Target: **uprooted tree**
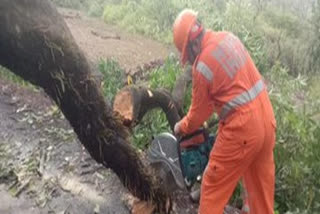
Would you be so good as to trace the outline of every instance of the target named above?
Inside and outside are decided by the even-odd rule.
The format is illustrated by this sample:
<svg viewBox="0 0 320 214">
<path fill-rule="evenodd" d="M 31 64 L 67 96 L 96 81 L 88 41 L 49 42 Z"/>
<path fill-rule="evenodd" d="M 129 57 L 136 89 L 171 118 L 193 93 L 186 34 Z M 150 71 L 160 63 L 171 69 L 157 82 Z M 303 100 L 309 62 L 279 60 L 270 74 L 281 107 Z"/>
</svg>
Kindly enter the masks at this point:
<svg viewBox="0 0 320 214">
<path fill-rule="evenodd" d="M 73 128 L 81 142 L 96 161 L 113 170 L 118 176 L 124 185 L 130 190 L 132 194 L 143 200 L 152 201 L 157 205 L 158 210 L 164 211 L 169 196 L 163 191 L 157 178 L 143 165 L 136 152 L 127 139 L 127 132 L 122 123 L 113 113 L 112 108 L 106 102 L 92 75 L 90 66 L 86 58 L 75 42 L 66 24 L 53 5 L 47 0 L 2 0 L 0 6 L 0 64 L 23 78 L 40 87 L 56 102 Z"/>
</svg>

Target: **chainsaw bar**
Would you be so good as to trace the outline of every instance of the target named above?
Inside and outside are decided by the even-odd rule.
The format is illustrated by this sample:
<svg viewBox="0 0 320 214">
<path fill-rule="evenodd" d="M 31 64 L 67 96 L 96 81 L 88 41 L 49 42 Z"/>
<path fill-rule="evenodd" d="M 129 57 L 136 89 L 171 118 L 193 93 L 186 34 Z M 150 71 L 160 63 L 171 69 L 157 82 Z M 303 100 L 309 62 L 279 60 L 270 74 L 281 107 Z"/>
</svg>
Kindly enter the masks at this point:
<svg viewBox="0 0 320 214">
<path fill-rule="evenodd" d="M 159 163 L 167 167 L 170 171 L 175 181 L 175 182 L 179 188 L 184 189 L 185 187 L 184 178 L 182 173 L 181 168 L 179 157 L 178 144 L 177 140 L 174 135 L 173 135 L 169 133 L 163 133 L 155 137 L 153 141 L 152 141 L 147 153 L 148 158 L 151 164 L 154 163 Z"/>
</svg>

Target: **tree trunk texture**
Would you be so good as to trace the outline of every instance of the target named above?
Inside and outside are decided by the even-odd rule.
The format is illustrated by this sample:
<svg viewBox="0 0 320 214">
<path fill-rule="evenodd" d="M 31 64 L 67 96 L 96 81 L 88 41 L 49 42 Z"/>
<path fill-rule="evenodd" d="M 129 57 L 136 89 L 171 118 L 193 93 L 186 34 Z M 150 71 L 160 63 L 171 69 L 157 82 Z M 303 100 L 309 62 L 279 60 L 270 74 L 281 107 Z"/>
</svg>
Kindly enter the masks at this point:
<svg viewBox="0 0 320 214">
<path fill-rule="evenodd" d="M 124 88 L 119 91 L 115 97 L 113 106 L 113 110 L 119 114 L 122 118 L 123 122 L 126 126 L 133 126 L 140 122 L 145 114 L 150 110 L 160 107 L 166 115 L 167 119 L 172 130 L 174 129 L 174 126 L 181 118 L 178 111 L 178 108 L 170 93 L 168 91 L 160 89 L 161 90 L 153 90 L 140 86 L 136 86 L 132 85 Z"/>
<path fill-rule="evenodd" d="M 144 167 L 136 152 L 127 140 L 127 132 L 119 120 L 113 115 L 111 106 L 107 105 L 101 91 L 93 78 L 89 64 L 86 58 L 75 42 L 66 24 L 53 5 L 47 0 L 2 0 L 0 4 L 0 64 L 7 68 L 16 74 L 36 85 L 42 87 L 47 94 L 57 103 L 73 128 L 81 142 L 97 162 L 101 163 L 106 167 L 110 167 L 118 176 L 122 182 L 134 195 L 143 200 L 153 201 L 157 206 L 158 210 L 164 210 L 168 195 L 164 193 L 155 177 L 152 176 L 148 169 Z"/>
<path fill-rule="evenodd" d="M 178 77 L 176 81 L 175 86 L 172 92 L 172 96 L 176 103 L 179 111 L 180 116 L 183 117 L 184 115 L 183 108 L 184 104 L 184 100 L 188 87 L 192 80 L 192 67 L 188 66 L 190 67 L 186 67 L 184 72 Z"/>
</svg>

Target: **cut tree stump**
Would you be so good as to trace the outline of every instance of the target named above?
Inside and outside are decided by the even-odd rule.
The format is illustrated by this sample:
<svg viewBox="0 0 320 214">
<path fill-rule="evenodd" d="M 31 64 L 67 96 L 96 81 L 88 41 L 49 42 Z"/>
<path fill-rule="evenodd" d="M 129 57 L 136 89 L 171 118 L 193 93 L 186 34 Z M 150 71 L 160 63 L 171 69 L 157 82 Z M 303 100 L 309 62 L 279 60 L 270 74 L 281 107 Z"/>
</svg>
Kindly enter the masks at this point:
<svg viewBox="0 0 320 214">
<path fill-rule="evenodd" d="M 113 106 L 113 110 L 120 115 L 123 122 L 126 126 L 133 126 L 142 120 L 143 116 L 149 111 L 155 108 L 161 108 L 166 115 L 168 121 L 172 130 L 174 129 L 174 125 L 181 119 L 180 114 L 179 116 L 177 105 L 171 95 L 168 91 L 162 89 L 158 90 L 154 90 L 150 89 L 140 86 L 136 86 L 128 86 L 119 91 L 115 97 Z"/>
</svg>

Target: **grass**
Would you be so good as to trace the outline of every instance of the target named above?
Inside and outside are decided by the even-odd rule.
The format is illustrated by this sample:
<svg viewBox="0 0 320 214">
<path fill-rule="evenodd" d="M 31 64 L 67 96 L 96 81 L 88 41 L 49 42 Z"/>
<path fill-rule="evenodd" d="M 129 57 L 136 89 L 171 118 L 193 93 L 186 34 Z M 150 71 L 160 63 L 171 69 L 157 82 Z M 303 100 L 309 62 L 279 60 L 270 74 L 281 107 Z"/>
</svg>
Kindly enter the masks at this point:
<svg viewBox="0 0 320 214">
<path fill-rule="evenodd" d="M 118 62 L 113 59 L 109 58 L 111 59 L 101 60 L 98 65 L 99 70 L 103 76 L 102 88 L 105 95 L 110 103 L 111 103 L 114 97 L 118 91 L 119 90 L 124 86 L 125 80 L 125 73 L 118 63 Z"/>
<path fill-rule="evenodd" d="M 112 4 L 118 2 L 115 0 L 51 0 L 56 6 L 61 7 L 79 10 L 86 12 L 89 16 L 97 17 L 101 17 L 103 13 L 105 5 Z"/>
<path fill-rule="evenodd" d="M 11 72 L 7 69 L 3 67 L 0 66 L 0 77 L 1 79 L 5 79 L 12 82 L 16 83 L 22 86 L 32 87 L 32 84 L 24 80 L 20 77 Z"/>
<path fill-rule="evenodd" d="M 159 134 L 163 132 L 170 132 L 170 127 L 166 118 L 165 114 L 159 109 L 154 109 L 146 114 L 143 119 L 138 125 L 134 127 L 133 131 L 132 140 L 135 146 L 140 149 L 146 149 L 149 143 L 151 142 L 152 136 Z M 124 85 L 126 79 L 124 71 L 116 61 L 112 59 L 101 60 L 98 67 L 103 76 L 103 83 L 102 87 L 104 94 L 111 104 L 116 94 Z M 170 57 L 165 61 L 164 65 L 151 71 L 150 74 L 148 84 L 151 88 L 164 88 L 172 90 L 177 76 L 181 71 L 176 58 L 174 57 Z M 136 84 L 143 84 L 141 81 Z"/>
<path fill-rule="evenodd" d="M 129 31 L 130 32 L 146 35 L 163 42 L 168 43 L 172 43 L 172 34 L 171 30 L 174 19 L 179 10 L 173 1 L 169 0 L 158 1 L 152 0 L 131 1 L 133 0 L 120 4 L 110 4 L 106 5 L 104 10 L 103 17 L 104 21 L 109 23 L 116 24 Z M 166 4 L 166 8 L 162 7 Z"/>
<path fill-rule="evenodd" d="M 141 122 L 134 129 L 133 138 L 135 145 L 139 148 L 146 149 L 151 141 L 152 137 L 164 132 L 172 132 L 169 125 L 164 112 L 160 109 L 156 109 L 147 113 Z M 153 69 L 150 73 L 148 81 L 148 86 L 153 89 L 164 88 L 171 92 L 175 85 L 176 80 L 178 76 L 182 71 L 181 67 L 178 62 L 178 59 L 174 56 L 169 56 L 165 61 L 163 65 L 157 68 Z M 186 97 L 186 106 L 190 104 L 190 92 Z"/>
</svg>

